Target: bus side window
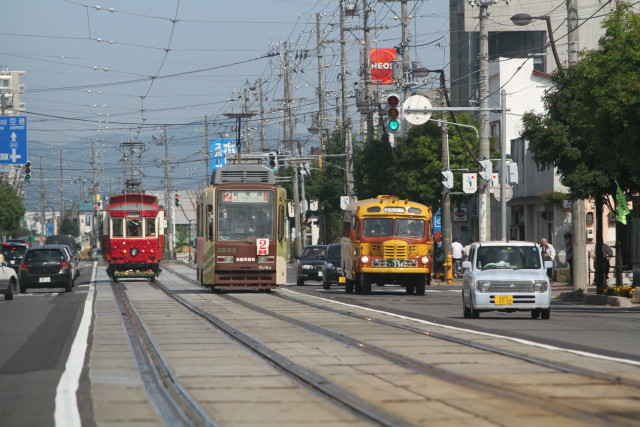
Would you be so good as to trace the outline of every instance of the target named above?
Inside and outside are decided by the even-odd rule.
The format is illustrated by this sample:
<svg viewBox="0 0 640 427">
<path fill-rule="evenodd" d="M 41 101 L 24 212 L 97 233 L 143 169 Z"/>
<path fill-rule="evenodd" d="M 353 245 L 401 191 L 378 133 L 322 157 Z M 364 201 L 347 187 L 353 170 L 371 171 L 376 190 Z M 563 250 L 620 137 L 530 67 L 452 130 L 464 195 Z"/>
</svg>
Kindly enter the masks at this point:
<svg viewBox="0 0 640 427">
<path fill-rule="evenodd" d="M 213 241 L 214 232 L 213 234 L 214 224 L 214 218 L 213 209 L 212 205 L 207 205 L 207 237 L 209 241 Z"/>
</svg>

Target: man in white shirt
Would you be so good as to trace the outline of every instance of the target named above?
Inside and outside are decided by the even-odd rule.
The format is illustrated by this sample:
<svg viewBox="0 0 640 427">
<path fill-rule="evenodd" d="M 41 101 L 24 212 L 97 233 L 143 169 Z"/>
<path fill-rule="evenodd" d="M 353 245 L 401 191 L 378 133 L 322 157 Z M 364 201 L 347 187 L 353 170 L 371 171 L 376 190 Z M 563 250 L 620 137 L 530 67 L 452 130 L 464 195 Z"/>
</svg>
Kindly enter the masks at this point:
<svg viewBox="0 0 640 427">
<path fill-rule="evenodd" d="M 453 260 L 453 269 L 454 277 L 458 278 L 458 276 L 462 271 L 461 265 L 463 256 L 463 245 L 459 242 L 458 242 L 457 238 L 452 238 L 451 252 Z"/>
<path fill-rule="evenodd" d="M 540 242 L 541 252 L 544 261 L 550 261 L 554 262 L 556 254 L 554 247 L 549 243 L 546 238 L 542 238 Z M 553 274 L 553 268 L 546 270 L 550 280 L 552 280 Z"/>
</svg>

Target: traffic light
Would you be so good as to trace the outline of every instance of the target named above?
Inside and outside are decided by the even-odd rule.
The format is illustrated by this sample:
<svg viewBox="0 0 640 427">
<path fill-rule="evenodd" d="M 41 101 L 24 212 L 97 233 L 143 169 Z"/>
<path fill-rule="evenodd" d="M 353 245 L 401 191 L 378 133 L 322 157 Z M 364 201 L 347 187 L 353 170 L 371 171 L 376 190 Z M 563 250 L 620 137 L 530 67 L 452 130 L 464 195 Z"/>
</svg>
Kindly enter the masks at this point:
<svg viewBox="0 0 640 427">
<path fill-rule="evenodd" d="M 30 181 L 31 179 L 31 162 L 29 161 L 27 161 L 25 165 L 24 172 L 25 176 L 24 177 L 25 181 Z"/>
<path fill-rule="evenodd" d="M 453 172 L 449 170 L 446 170 L 441 172 L 444 178 L 442 182 L 443 186 L 448 189 L 452 189 L 454 186 L 454 181 Z"/>
<path fill-rule="evenodd" d="M 274 171 L 275 172 L 277 171 L 278 167 L 278 163 L 277 152 L 273 151 L 270 151 L 268 155 L 268 167 Z"/>
<path fill-rule="evenodd" d="M 478 171 L 483 180 L 488 181 L 490 181 L 492 177 L 492 164 L 491 160 L 481 160 L 480 163 L 482 170 Z"/>
<path fill-rule="evenodd" d="M 175 194 L 175 198 L 174 199 L 176 208 L 177 207 L 181 206 L 180 205 L 180 196 L 179 194 Z"/>
<path fill-rule="evenodd" d="M 399 107 L 400 101 L 399 95 L 394 93 L 392 94 L 388 94 L 386 98 L 385 113 L 386 113 L 385 126 L 386 132 L 395 133 L 399 131 L 400 127 L 400 111 Z"/>
</svg>

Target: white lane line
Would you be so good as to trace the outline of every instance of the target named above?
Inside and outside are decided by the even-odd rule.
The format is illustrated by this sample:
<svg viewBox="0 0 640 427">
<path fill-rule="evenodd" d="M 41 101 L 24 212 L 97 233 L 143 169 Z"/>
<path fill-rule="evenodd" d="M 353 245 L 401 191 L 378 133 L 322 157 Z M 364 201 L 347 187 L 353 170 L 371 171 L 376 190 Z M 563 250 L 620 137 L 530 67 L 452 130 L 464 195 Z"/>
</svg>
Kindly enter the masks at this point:
<svg viewBox="0 0 640 427">
<path fill-rule="evenodd" d="M 627 364 L 635 366 L 640 366 L 640 362 L 634 360 L 611 357 L 589 352 L 568 349 L 527 340 L 489 333 L 437 323 L 388 312 L 346 303 L 312 295 L 302 293 L 288 289 L 283 289 L 283 291 L 293 293 L 347 307 L 354 308 L 385 315 L 403 320 L 407 320 L 427 325 L 478 335 L 507 340 L 521 344 L 545 349 L 555 351 L 560 351 L 591 358 Z"/>
<path fill-rule="evenodd" d="M 66 363 L 64 372 L 61 377 L 56 390 L 55 407 L 55 412 L 54 417 L 56 426 L 63 427 L 79 427 L 82 425 L 79 413 L 76 394 L 79 386 L 79 380 L 84 364 L 88 343 L 88 339 L 92 317 L 97 269 L 97 262 L 94 262 L 91 282 L 85 302 L 83 315 Z"/>
</svg>

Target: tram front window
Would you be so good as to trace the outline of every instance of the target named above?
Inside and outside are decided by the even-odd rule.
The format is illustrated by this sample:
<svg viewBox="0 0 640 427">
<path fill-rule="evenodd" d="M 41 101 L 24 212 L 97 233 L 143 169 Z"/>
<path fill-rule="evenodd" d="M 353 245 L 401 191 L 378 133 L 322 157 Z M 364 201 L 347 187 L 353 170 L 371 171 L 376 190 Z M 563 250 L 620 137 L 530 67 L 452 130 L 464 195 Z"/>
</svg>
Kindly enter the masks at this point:
<svg viewBox="0 0 640 427">
<path fill-rule="evenodd" d="M 138 219 L 130 219 L 128 220 L 127 221 L 127 237 L 141 237 L 141 227 L 140 220 Z"/>
<path fill-rule="evenodd" d="M 122 218 L 112 218 L 112 236 L 115 237 L 123 237 L 123 224 L 124 222 Z"/>
<path fill-rule="evenodd" d="M 274 201 L 273 192 L 269 191 L 221 191 L 218 193 L 217 224 L 218 229 L 217 235 L 220 240 L 242 240 L 248 238 L 274 238 Z"/>
</svg>

